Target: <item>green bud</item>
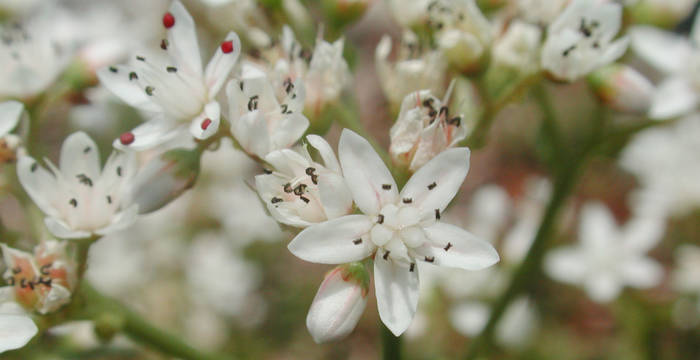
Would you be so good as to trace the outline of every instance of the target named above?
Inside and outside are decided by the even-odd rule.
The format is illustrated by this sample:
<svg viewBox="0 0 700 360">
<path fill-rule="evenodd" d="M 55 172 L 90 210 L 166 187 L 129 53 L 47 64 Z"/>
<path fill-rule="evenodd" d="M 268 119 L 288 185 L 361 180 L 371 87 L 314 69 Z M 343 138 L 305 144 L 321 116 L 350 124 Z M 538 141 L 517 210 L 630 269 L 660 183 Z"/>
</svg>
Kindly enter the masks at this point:
<svg viewBox="0 0 700 360">
<path fill-rule="evenodd" d="M 94 331 L 96 336 L 103 342 L 108 342 L 112 340 L 116 334 L 120 332 L 123 328 L 125 323 L 124 318 L 120 314 L 116 313 L 111 313 L 105 312 L 98 315 L 94 320 Z"/>
</svg>

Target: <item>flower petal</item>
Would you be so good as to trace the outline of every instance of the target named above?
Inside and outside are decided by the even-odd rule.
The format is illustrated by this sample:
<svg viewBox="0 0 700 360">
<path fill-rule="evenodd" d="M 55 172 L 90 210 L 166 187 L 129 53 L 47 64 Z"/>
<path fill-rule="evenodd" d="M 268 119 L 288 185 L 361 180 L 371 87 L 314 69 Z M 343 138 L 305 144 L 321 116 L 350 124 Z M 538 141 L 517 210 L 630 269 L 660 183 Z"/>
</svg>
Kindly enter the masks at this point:
<svg viewBox="0 0 700 360">
<path fill-rule="evenodd" d="M 176 124 L 161 117 L 157 117 L 146 122 L 129 131 L 133 134 L 134 138 L 133 142 L 125 145 L 118 138 L 114 140 L 113 145 L 115 148 L 123 150 L 131 150 L 140 151 L 152 148 L 163 143 L 173 139 L 178 135 L 181 129 Z"/>
<path fill-rule="evenodd" d="M 210 99 L 214 98 L 228 77 L 236 62 L 241 52 L 241 40 L 235 32 L 229 32 L 224 42 L 232 41 L 233 52 L 224 53 L 221 46 L 218 46 L 215 54 L 207 65 L 205 72 L 205 82 L 208 89 L 208 94 Z"/>
<path fill-rule="evenodd" d="M 110 225 L 96 231 L 97 234 L 102 235 L 106 235 L 110 233 L 125 229 L 132 225 L 136 220 L 139 214 L 139 209 L 138 205 L 133 205 L 120 212 L 115 214 Z"/>
<path fill-rule="evenodd" d="M 581 282 L 586 275 L 588 266 L 579 248 L 571 247 L 565 247 L 563 248 L 555 249 L 548 252 L 545 258 L 544 264 L 544 268 L 549 276 L 559 281 L 571 284 L 576 284 Z"/>
<path fill-rule="evenodd" d="M 271 131 L 269 135 L 272 147 L 272 149 L 277 149 L 288 148 L 298 141 L 303 135 L 309 125 L 309 121 L 302 113 L 293 113 L 283 116 L 281 119 Z"/>
<path fill-rule="evenodd" d="M 348 186 L 358 207 L 367 215 L 377 215 L 384 205 L 397 202 L 398 198 L 397 186 L 388 168 L 366 139 L 348 129 L 344 129 L 339 142 L 338 150 L 341 166 Z"/>
<path fill-rule="evenodd" d="M 98 179 L 101 174 L 99 149 L 96 144 L 86 133 L 80 131 L 70 135 L 69 137 L 65 139 L 61 148 L 60 159 L 59 165 L 61 172 L 65 177 L 67 181 L 79 181 L 75 176 L 84 175 L 94 180 Z"/>
<path fill-rule="evenodd" d="M 626 284 L 638 288 L 648 288 L 653 287 L 661 283 L 664 272 L 662 267 L 658 263 L 647 257 L 638 257 L 623 262 L 620 269 L 621 276 Z"/>
<path fill-rule="evenodd" d="M 696 108 L 700 99 L 692 83 L 685 77 L 675 76 L 664 81 L 658 86 L 653 98 L 649 112 L 649 116 L 654 119 L 665 119 L 683 115 L 690 112 Z"/>
<path fill-rule="evenodd" d="M 631 45 L 633 49 L 641 58 L 660 70 L 667 73 L 676 73 L 682 71 L 692 52 L 692 47 L 690 43 L 686 38 L 670 32 L 660 30 L 650 26 L 634 26 L 629 31 L 632 41 Z"/>
<path fill-rule="evenodd" d="M 613 62 L 620 58 L 627 50 L 630 40 L 628 36 L 624 36 L 609 44 L 608 46 L 602 54 L 598 59 L 596 68 L 601 67 L 608 64 Z"/>
<path fill-rule="evenodd" d="M 587 278 L 584 284 L 586 291 L 590 298 L 599 303 L 605 303 L 615 299 L 622 289 L 622 285 L 613 273 L 600 271 Z"/>
<path fill-rule="evenodd" d="M 129 105 L 148 112 L 162 112 L 163 110 L 160 106 L 149 97 L 139 85 L 138 81 L 130 80 L 130 74 L 135 71 L 132 67 L 123 65 L 118 65 L 107 68 L 101 68 L 96 72 L 101 84 L 116 96 Z"/>
<path fill-rule="evenodd" d="M 320 196 L 320 200 L 327 218 L 332 219 L 351 213 L 353 208 L 353 203 L 352 196 L 347 186 L 343 177 L 337 174 L 327 172 L 319 175 L 318 185 Z"/>
<path fill-rule="evenodd" d="M 385 260 L 380 252 L 377 252 L 374 259 L 374 275 L 376 296 L 378 309 L 381 320 L 394 335 L 399 336 L 408 328 L 415 314 L 419 297 L 419 280 L 417 271 L 410 271 L 409 267 L 397 263 L 390 259 Z"/>
<path fill-rule="evenodd" d="M 44 168 L 37 163 L 34 159 L 28 156 L 20 156 L 17 165 L 17 175 L 22 186 L 35 203 L 43 212 L 49 216 L 59 216 L 58 210 L 54 208 L 52 204 L 54 193 L 58 187 L 56 178 Z"/>
<path fill-rule="evenodd" d="M 324 163 L 324 166 L 328 169 L 339 174 L 341 173 L 341 169 L 338 161 L 332 149 L 328 143 L 325 139 L 317 135 L 307 135 L 306 138 L 307 142 L 318 151 Z"/>
<path fill-rule="evenodd" d="M 174 0 L 171 5 L 169 11 L 175 20 L 174 25 L 168 29 L 167 35 L 169 43 L 168 51 L 172 54 L 178 68 L 180 72 L 186 72 L 186 75 L 202 78 L 202 69 L 200 53 L 197 40 L 195 23 L 186 9 L 179 0 Z"/>
<path fill-rule="evenodd" d="M 43 220 L 48 229 L 51 234 L 56 237 L 62 239 L 79 239 L 91 237 L 91 233 L 87 231 L 77 230 L 72 229 L 63 221 L 53 217 L 47 217 Z"/>
<path fill-rule="evenodd" d="M 220 122 L 220 106 L 216 100 L 207 104 L 204 109 L 203 113 L 192 120 L 189 130 L 193 137 L 200 140 L 205 139 L 215 134 L 218 130 Z"/>
<path fill-rule="evenodd" d="M 431 226 L 424 228 L 425 233 L 429 241 L 426 247 L 420 249 L 428 256 L 433 256 L 435 265 L 458 268 L 468 270 L 479 270 L 491 266 L 499 261 L 499 256 L 495 249 L 489 242 L 479 239 L 465 230 L 453 225 L 441 222 L 439 222 Z"/>
<path fill-rule="evenodd" d="M 369 217 L 364 215 L 348 215 L 308 227 L 300 233 L 289 243 L 288 248 L 294 255 L 304 260 L 311 262 L 329 264 L 338 264 L 362 260 L 370 255 L 375 247 L 369 240 L 363 239 L 372 227 L 373 223 Z M 358 243 L 358 239 L 363 240 Z"/>
<path fill-rule="evenodd" d="M 5 135 L 14 129 L 17 125 L 21 117 L 24 108 L 22 103 L 15 101 L 7 101 L 0 103 L 0 137 Z"/>
<path fill-rule="evenodd" d="M 419 169 L 409 180 L 402 190 L 400 196 L 403 199 L 412 199 L 412 203 L 421 210 L 421 213 L 434 213 L 435 209 L 443 211 L 456 194 L 461 186 L 468 172 L 469 168 L 470 150 L 467 148 L 453 148 L 442 152 Z"/>
<path fill-rule="evenodd" d="M 30 317 L 25 314 L 19 305 L 13 302 L 7 302 L 0 305 L 0 335 L 2 339 L 0 342 L 0 353 L 10 350 L 18 349 L 26 345 L 37 333 L 38 329 Z"/>
</svg>

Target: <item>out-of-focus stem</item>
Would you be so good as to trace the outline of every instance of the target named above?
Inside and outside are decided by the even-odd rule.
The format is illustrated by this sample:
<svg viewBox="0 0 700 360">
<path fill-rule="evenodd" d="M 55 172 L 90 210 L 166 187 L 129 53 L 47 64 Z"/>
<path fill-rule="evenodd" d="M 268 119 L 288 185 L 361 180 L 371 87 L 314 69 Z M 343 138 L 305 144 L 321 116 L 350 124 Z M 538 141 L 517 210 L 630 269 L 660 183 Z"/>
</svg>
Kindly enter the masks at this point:
<svg viewBox="0 0 700 360">
<path fill-rule="evenodd" d="M 401 351 L 400 347 L 401 343 L 401 339 L 397 337 L 384 325 L 380 323 L 381 330 L 382 348 L 382 360 L 396 360 L 401 359 Z"/>
<path fill-rule="evenodd" d="M 337 116 L 336 119 L 340 125 L 357 133 L 367 139 L 380 156 L 387 166 L 391 166 L 391 160 L 387 151 L 382 147 L 378 143 L 374 137 L 370 135 L 362 123 L 358 114 L 350 110 L 348 106 L 342 103 L 329 105 Z"/>
</svg>

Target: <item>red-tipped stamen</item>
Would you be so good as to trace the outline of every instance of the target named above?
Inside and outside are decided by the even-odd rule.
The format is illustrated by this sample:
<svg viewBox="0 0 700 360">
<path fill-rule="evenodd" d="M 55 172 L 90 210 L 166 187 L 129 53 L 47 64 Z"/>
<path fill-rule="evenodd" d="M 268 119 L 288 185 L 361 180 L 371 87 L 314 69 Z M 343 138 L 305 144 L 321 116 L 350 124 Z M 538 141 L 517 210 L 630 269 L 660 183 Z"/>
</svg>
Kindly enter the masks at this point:
<svg viewBox="0 0 700 360">
<path fill-rule="evenodd" d="M 124 145 L 128 145 L 134 142 L 135 138 L 134 134 L 131 132 L 126 132 L 122 134 L 121 134 L 119 140 L 120 138 L 120 142 Z"/>
<path fill-rule="evenodd" d="M 206 118 L 201 124 L 201 125 L 202 130 L 206 130 L 209 127 L 212 122 L 212 120 L 208 118 Z"/>
<path fill-rule="evenodd" d="M 226 41 L 221 43 L 221 49 L 223 52 L 224 53 L 230 53 L 234 50 L 233 43 L 232 41 Z"/>
<path fill-rule="evenodd" d="M 170 12 L 166 12 L 163 17 L 163 25 L 168 29 L 174 26 L 175 22 L 175 18 Z"/>
</svg>

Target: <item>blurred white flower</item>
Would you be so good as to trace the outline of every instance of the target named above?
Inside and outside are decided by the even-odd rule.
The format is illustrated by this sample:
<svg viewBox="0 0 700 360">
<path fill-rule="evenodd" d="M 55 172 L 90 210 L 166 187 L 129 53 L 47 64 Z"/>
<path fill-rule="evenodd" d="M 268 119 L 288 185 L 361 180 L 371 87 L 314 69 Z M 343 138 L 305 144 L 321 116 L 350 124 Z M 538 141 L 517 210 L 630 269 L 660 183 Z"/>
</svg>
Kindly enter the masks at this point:
<svg viewBox="0 0 700 360">
<path fill-rule="evenodd" d="M 700 206 L 700 166 L 695 155 L 700 151 L 700 118 L 697 114 L 684 118 L 670 126 L 646 130 L 636 135 L 623 151 L 620 160 L 621 166 L 636 175 L 641 185 L 634 193 L 634 207 L 645 215 L 654 216 L 684 215 Z"/>
<path fill-rule="evenodd" d="M 0 289 L 6 302 L 12 300 L 20 304 L 25 308 L 34 310 L 41 314 L 45 314 L 55 311 L 70 301 L 71 293 L 77 283 L 76 264 L 68 256 L 66 250 L 66 243 L 53 240 L 43 241 L 34 248 L 33 254 L 14 249 L 4 244 L 0 244 L 7 269 L 3 276 L 7 286 Z"/>
<path fill-rule="evenodd" d="M 129 177 L 133 176 L 134 167 L 133 156 L 114 151 L 101 171 L 99 149 L 93 140 L 83 132 L 76 132 L 65 139 L 61 149 L 60 160 L 58 169 L 50 160 L 44 159 L 51 172 L 43 168 L 30 156 L 20 156 L 17 166 L 17 173 L 21 184 L 38 207 L 46 214 L 45 223 L 50 232 L 55 236 L 61 238 L 85 238 L 95 235 L 103 235 L 129 226 L 135 221 L 139 208 L 122 200 Z"/>
<path fill-rule="evenodd" d="M 696 110 L 700 99 L 700 22 L 696 16 L 690 38 L 683 37 L 679 35 L 650 26 L 636 26 L 630 30 L 632 42 L 632 47 L 640 57 L 662 72 L 669 76 L 659 84 L 652 100 L 649 112 L 649 116 L 656 119 L 664 119 L 688 114 Z"/>
<path fill-rule="evenodd" d="M 345 216 L 308 227 L 295 237 L 288 247 L 293 254 L 306 261 L 329 264 L 337 264 L 362 260 L 374 254 L 375 287 L 380 317 L 386 326 L 397 336 L 407 329 L 416 311 L 419 294 L 416 262 L 420 260 L 437 265 L 472 270 L 484 269 L 500 260 L 494 248 L 487 242 L 479 239 L 459 227 L 440 222 L 441 213 L 456 194 L 468 172 L 469 152 L 468 148 L 455 148 L 443 152 L 425 165 L 411 177 L 400 193 L 390 172 L 368 142 L 356 133 L 346 129 L 341 136 L 339 147 L 339 156 L 342 170 L 355 202 L 363 214 Z"/>
<path fill-rule="evenodd" d="M 405 97 L 411 93 L 423 89 L 430 90 L 434 95 L 442 92 L 445 80 L 446 64 L 440 52 L 432 50 L 424 52 L 419 48 L 419 43 L 415 34 L 405 31 L 402 40 L 402 45 L 393 64 L 388 59 L 392 49 L 392 39 L 387 35 L 383 36 L 375 49 L 375 63 L 376 71 L 385 95 L 393 106 L 398 106 Z"/>
<path fill-rule="evenodd" d="M 700 246 L 689 244 L 683 244 L 675 250 L 676 267 L 672 274 L 672 285 L 675 290 L 682 293 L 695 294 L 700 295 L 700 277 L 697 275 L 700 274 Z"/>
<path fill-rule="evenodd" d="M 227 86 L 226 92 L 229 104 L 229 120 L 231 124 L 231 132 L 243 149 L 250 155 L 263 159 L 272 151 L 288 148 L 298 141 L 309 126 L 309 120 L 302 114 L 305 96 L 303 83 L 286 81 L 278 87 L 274 87 L 264 71 L 252 64 L 247 63 L 243 65 L 241 77 L 230 81 Z"/>
<path fill-rule="evenodd" d="M 545 269 L 548 275 L 559 281 L 582 286 L 590 298 L 598 302 L 610 302 L 616 298 L 624 286 L 639 288 L 649 288 L 659 284 L 663 276 L 663 268 L 655 261 L 644 255 L 660 241 L 664 230 L 664 222 L 656 218 L 633 218 L 623 227 L 618 227 L 613 216 L 605 206 L 599 203 L 589 203 L 584 206 L 581 213 L 578 245 L 559 248 L 549 252 L 545 259 Z"/>
<path fill-rule="evenodd" d="M 305 141 L 319 153 L 322 163 L 318 163 L 312 159 L 306 146 L 301 147 L 295 151 L 288 149 L 277 150 L 267 155 L 264 160 L 274 168 L 274 172 L 255 176 L 255 182 L 258 193 L 272 216 L 279 222 L 292 226 L 301 228 L 352 213 L 352 196 L 342 176 L 342 171 L 333 151 L 330 146 L 322 137 L 314 135 L 308 135 Z"/>
<path fill-rule="evenodd" d="M 437 98 L 428 90 L 420 90 L 407 95 L 403 100 L 398 117 L 390 131 L 391 146 L 389 150 L 394 162 L 408 168 L 413 173 L 430 160 L 447 149 L 455 146 L 467 136 L 467 128 L 461 124 L 463 115 L 451 116 L 447 105 L 448 99 L 442 101 Z M 447 97 L 451 91 L 448 91 Z"/>
<path fill-rule="evenodd" d="M 10 134 L 18 125 L 23 116 L 24 110 L 23 104 L 17 101 L 0 102 L 0 163 L 16 159 L 16 152 L 21 143 L 21 138 L 15 134 Z"/>
<path fill-rule="evenodd" d="M 524 193 L 515 210 L 515 222 L 503 239 L 503 257 L 506 262 L 510 264 L 517 264 L 521 262 L 527 254 L 533 242 L 540 224 L 543 213 L 551 195 L 551 184 L 547 178 L 532 177 L 527 180 Z"/>
<path fill-rule="evenodd" d="M 31 318 L 25 312 L 20 305 L 14 302 L 10 296 L 8 299 L 9 292 L 0 288 L 0 353 L 24 347 L 37 333 L 38 329 Z"/>
<path fill-rule="evenodd" d="M 474 0 L 437 0 L 429 2 L 427 8 L 429 18 L 428 23 L 434 30 L 434 36 L 438 47 L 444 55 L 446 60 L 452 65 L 461 70 L 471 70 L 478 67 L 480 59 L 487 51 L 493 38 L 492 28 L 488 20 L 482 13 Z"/>
<path fill-rule="evenodd" d="M 612 108 L 624 112 L 640 114 L 646 114 L 650 107 L 655 89 L 651 82 L 643 75 L 633 68 L 629 66 L 621 64 L 612 64 L 594 71 L 589 78 L 589 82 L 599 98 L 609 105 Z"/>
<path fill-rule="evenodd" d="M 508 194 L 505 189 L 495 184 L 489 184 L 480 187 L 474 191 L 468 207 L 466 226 L 474 234 L 479 237 L 492 243 L 496 242 L 501 231 L 508 220 L 513 206 Z"/>
<path fill-rule="evenodd" d="M 496 39 L 492 48 L 492 56 L 493 62 L 511 68 L 515 69 L 525 74 L 534 73 L 539 69 L 539 61 L 542 32 L 537 26 L 516 20 L 509 25 L 505 33 Z"/>
<path fill-rule="evenodd" d="M 548 27 L 546 40 L 543 46 L 541 57 L 542 68 L 558 79 L 571 82 L 604 65 L 611 63 L 623 55 L 627 48 L 630 39 L 625 37 L 612 41 L 620 29 L 622 18 L 622 8 L 620 4 L 614 3 L 602 2 L 595 0 L 573 0 L 559 17 Z"/>
<path fill-rule="evenodd" d="M 312 303 L 306 319 L 306 325 L 316 343 L 323 343 L 342 339 L 354 329 L 366 306 L 369 289 L 369 275 L 362 263 L 353 263 L 339 266 L 327 273 Z"/>
<path fill-rule="evenodd" d="M 427 9 L 429 5 L 434 0 L 389 0 L 387 1 L 392 17 L 404 28 L 409 28 L 418 25 L 422 25 L 426 23 L 428 19 L 428 14 Z"/>
<path fill-rule="evenodd" d="M 152 119 L 129 132 L 123 134 L 114 143 L 114 147 L 137 149 L 150 148 L 171 139 L 186 130 L 188 123 L 190 135 L 198 139 L 205 139 L 216 133 L 220 122 L 220 106 L 215 98 L 228 77 L 241 51 L 240 38 L 231 31 L 220 45 L 203 72 L 199 48 L 193 19 L 181 3 L 175 0 L 168 11 L 163 15 L 162 22 L 167 31 L 167 39 L 163 39 L 158 50 L 149 50 L 136 56 L 129 65 L 109 66 L 98 71 L 98 76 L 103 85 L 128 104 L 154 114 Z"/>
<path fill-rule="evenodd" d="M 520 16 L 527 22 L 538 25 L 548 25 L 558 17 L 570 0 L 516 0 L 517 9 Z"/>
</svg>

